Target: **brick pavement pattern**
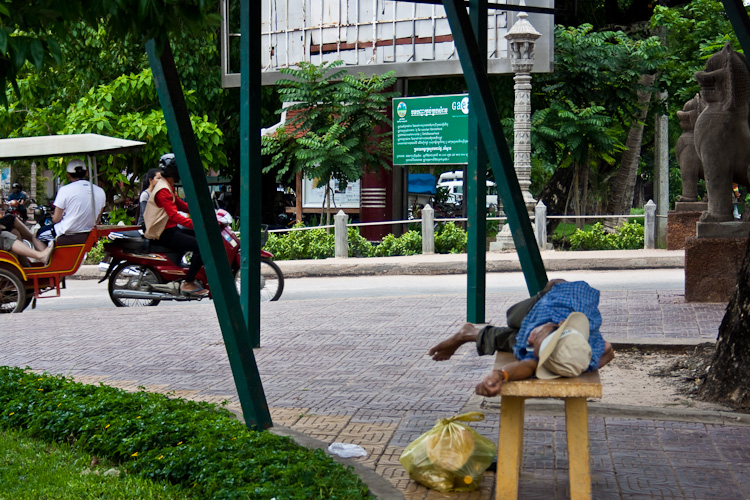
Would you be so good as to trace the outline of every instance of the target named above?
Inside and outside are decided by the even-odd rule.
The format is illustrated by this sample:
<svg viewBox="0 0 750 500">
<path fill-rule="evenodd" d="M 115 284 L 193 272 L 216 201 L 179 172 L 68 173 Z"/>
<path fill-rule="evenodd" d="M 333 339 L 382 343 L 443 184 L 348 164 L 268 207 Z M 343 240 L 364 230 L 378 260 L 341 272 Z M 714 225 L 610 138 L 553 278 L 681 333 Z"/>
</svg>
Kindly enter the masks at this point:
<svg viewBox="0 0 750 500">
<path fill-rule="evenodd" d="M 409 499 L 493 499 L 494 475 L 487 473 L 478 491 L 445 496 L 410 481 L 397 459 L 408 443 L 433 426 L 438 418 L 466 411 L 475 384 L 492 365 L 492 359 L 478 357 L 471 346 L 465 346 L 448 361 L 436 363 L 426 356 L 427 349 L 459 328 L 465 317 L 465 296 L 432 296 L 279 302 L 263 304 L 261 345 L 255 354 L 274 421 L 326 442 L 340 441 L 361 444 L 369 453 L 361 461 L 394 484 Z M 239 406 L 214 308 L 209 302 L 184 307 L 90 310 L 75 313 L 37 310 L 4 317 L 0 365 L 23 366 L 134 390 L 140 387 L 184 397 Z M 626 418 L 591 417 L 593 498 L 598 499 L 750 499 L 750 431 L 748 427 Z M 653 292 L 601 292 L 602 334 L 613 342 L 715 341 L 725 304 L 687 304 L 680 294 Z M 520 499 L 565 499 L 568 495 L 564 418 L 544 415 L 527 415 Z M 520 294 L 488 294 L 487 299 L 488 322 L 503 325 L 507 307 L 525 297 Z M 494 410 L 473 427 L 497 443 L 498 414 Z"/>
</svg>

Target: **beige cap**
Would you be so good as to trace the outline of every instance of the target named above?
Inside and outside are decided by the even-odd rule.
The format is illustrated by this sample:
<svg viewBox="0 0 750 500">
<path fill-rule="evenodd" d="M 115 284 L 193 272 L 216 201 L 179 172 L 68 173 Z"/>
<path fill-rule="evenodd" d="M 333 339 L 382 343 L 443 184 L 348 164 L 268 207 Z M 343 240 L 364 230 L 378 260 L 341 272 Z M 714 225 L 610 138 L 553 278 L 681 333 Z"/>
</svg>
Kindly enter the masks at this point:
<svg viewBox="0 0 750 500">
<path fill-rule="evenodd" d="M 549 379 L 561 377 L 576 377 L 585 372 L 591 361 L 592 351 L 588 342 L 589 334 L 589 322 L 587 317 L 579 312 L 572 312 L 562 324 L 543 341 L 540 347 L 540 354 L 536 374 L 537 378 L 544 379 Z"/>
</svg>

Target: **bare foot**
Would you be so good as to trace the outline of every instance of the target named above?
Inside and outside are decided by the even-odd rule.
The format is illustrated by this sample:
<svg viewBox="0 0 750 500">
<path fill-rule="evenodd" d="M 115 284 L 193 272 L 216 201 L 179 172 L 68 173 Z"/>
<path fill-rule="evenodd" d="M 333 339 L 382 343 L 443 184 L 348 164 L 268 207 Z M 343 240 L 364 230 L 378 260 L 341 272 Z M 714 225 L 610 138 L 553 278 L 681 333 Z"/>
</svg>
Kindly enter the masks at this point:
<svg viewBox="0 0 750 500">
<path fill-rule="evenodd" d="M 447 339 L 434 346 L 428 351 L 428 355 L 435 361 L 439 361 L 448 360 L 456 351 L 460 346 L 468 342 L 475 342 L 477 338 L 479 330 L 471 323 L 466 323 L 458 332 Z"/>
</svg>

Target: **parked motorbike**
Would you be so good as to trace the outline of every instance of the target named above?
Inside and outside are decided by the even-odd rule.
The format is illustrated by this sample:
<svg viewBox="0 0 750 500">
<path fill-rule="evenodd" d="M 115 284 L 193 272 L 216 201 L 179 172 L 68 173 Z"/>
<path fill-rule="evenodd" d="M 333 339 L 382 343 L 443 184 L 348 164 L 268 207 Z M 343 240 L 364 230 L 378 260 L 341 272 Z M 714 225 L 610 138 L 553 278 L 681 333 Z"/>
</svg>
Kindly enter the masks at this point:
<svg viewBox="0 0 750 500">
<path fill-rule="evenodd" d="M 183 260 L 184 252 L 161 246 L 143 236 L 140 231 L 125 231 L 110 234 L 110 242 L 104 244 L 104 248 L 111 259 L 108 269 L 99 283 L 109 279 L 108 289 L 111 300 L 118 307 L 157 306 L 162 300 L 181 301 L 202 300 L 204 297 L 187 294 L 180 291 L 180 284 L 186 273 L 189 266 Z M 277 301 L 283 292 L 284 278 L 278 266 L 271 260 L 274 255 L 261 249 L 261 273 L 260 284 L 262 301 Z M 231 229 L 232 217 L 228 212 L 221 210 L 217 214 L 217 219 L 221 227 L 221 234 L 239 294 L 240 288 L 240 241 Z M 205 272 L 205 268 L 201 268 L 196 278 L 210 291 Z M 264 228 L 265 237 L 267 240 L 267 228 Z"/>
<path fill-rule="evenodd" d="M 52 219 L 54 212 L 54 210 L 51 205 L 37 205 L 34 211 L 34 219 L 39 226 L 44 226 L 52 224 Z"/>
</svg>

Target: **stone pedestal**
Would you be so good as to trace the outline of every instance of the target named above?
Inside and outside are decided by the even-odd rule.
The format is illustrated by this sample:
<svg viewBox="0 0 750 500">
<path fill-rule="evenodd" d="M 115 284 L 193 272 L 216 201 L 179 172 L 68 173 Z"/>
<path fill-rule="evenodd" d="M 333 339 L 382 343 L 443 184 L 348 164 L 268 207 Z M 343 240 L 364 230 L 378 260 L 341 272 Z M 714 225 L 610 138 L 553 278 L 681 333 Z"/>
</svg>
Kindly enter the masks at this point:
<svg viewBox="0 0 750 500">
<path fill-rule="evenodd" d="M 707 202 L 675 202 L 675 210 L 668 211 L 667 224 L 667 250 L 680 250 L 685 248 L 685 239 L 696 236 L 696 225 L 702 213 L 708 209 Z"/>
<path fill-rule="evenodd" d="M 687 302 L 728 302 L 734 292 L 737 282 L 737 275 L 742 263 L 748 243 L 748 238 L 709 238 L 689 237 L 685 243 L 685 297 Z"/>
<path fill-rule="evenodd" d="M 685 245 L 686 239 L 697 235 L 696 230 L 696 225 L 703 211 L 686 211 L 682 212 L 674 210 L 669 210 L 667 218 L 667 250 L 678 250 L 685 249 Z"/>
</svg>

